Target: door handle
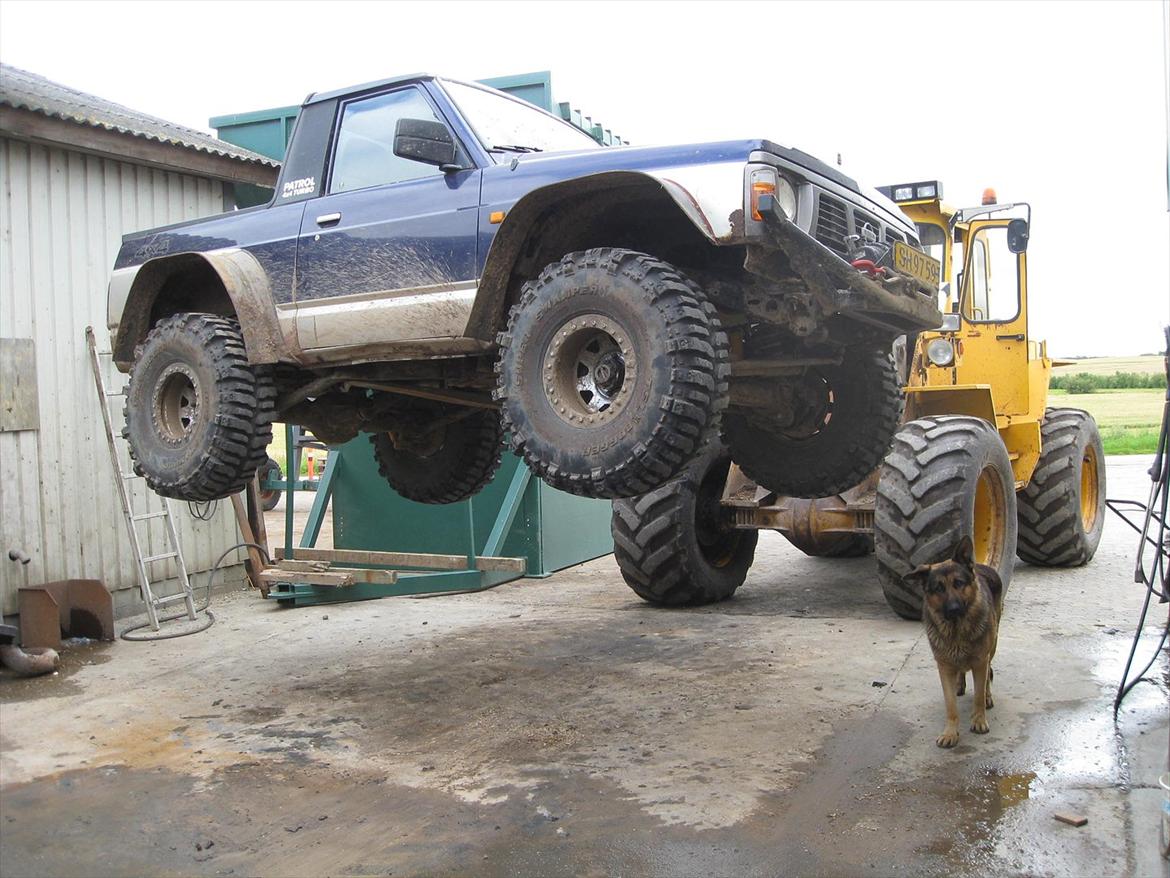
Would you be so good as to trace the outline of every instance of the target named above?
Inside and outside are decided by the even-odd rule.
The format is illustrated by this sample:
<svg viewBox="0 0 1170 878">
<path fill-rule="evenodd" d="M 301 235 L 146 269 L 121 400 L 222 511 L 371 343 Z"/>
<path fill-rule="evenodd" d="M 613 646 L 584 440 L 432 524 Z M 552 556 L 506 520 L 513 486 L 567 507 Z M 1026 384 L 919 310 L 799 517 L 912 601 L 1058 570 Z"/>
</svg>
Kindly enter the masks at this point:
<svg viewBox="0 0 1170 878">
<path fill-rule="evenodd" d="M 334 213 L 321 215 L 316 218 L 316 223 L 320 226 L 332 225 L 338 223 L 342 216 L 340 212 Z"/>
<path fill-rule="evenodd" d="M 1014 334 L 996 335 L 996 340 L 1009 341 L 1025 341 L 1027 336 L 1023 333 Z"/>
</svg>

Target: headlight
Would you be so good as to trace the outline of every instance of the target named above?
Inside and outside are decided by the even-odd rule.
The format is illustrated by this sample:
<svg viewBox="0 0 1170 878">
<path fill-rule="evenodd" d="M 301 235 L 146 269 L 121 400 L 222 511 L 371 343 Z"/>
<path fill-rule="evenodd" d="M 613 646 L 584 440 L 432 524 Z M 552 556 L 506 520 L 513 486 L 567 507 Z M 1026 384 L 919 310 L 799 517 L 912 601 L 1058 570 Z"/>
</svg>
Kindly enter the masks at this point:
<svg viewBox="0 0 1170 878">
<path fill-rule="evenodd" d="M 936 338 L 929 342 L 926 349 L 926 353 L 927 357 L 933 365 L 942 367 L 951 365 L 954 361 L 955 352 L 953 343 L 949 339 L 943 338 Z"/>
<path fill-rule="evenodd" d="M 788 219 L 795 219 L 797 199 L 793 185 L 773 168 L 756 168 L 751 171 L 749 179 L 750 211 L 753 220 L 759 221 L 763 219 L 760 209 L 762 196 L 769 196 L 774 199 L 775 203 Z"/>
</svg>

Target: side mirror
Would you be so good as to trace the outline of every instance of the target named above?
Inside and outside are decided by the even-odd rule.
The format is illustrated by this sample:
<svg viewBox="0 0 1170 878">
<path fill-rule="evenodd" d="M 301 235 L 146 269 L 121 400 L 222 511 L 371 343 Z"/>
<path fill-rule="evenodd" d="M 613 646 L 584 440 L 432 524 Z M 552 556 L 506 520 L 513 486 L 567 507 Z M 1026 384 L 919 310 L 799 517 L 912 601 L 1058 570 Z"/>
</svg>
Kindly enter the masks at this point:
<svg viewBox="0 0 1170 878">
<path fill-rule="evenodd" d="M 396 123 L 393 152 L 396 156 L 437 166 L 445 170 L 456 168 L 456 147 L 451 133 L 443 123 L 430 120 L 402 118 Z"/>
<path fill-rule="evenodd" d="M 1026 252 L 1029 238 L 1029 226 L 1027 221 L 1023 219 L 1018 218 L 1010 221 L 1007 228 L 1007 242 L 1009 250 L 1015 254 Z"/>
</svg>

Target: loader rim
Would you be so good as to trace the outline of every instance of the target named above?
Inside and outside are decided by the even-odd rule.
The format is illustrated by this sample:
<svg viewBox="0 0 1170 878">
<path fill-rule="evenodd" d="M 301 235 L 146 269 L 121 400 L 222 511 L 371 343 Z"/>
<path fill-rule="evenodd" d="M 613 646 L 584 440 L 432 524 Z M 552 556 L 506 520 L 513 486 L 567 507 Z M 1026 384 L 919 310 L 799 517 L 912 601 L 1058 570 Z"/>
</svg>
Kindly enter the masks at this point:
<svg viewBox="0 0 1170 878">
<path fill-rule="evenodd" d="M 1007 504 L 1002 482 L 993 466 L 989 464 L 981 472 L 975 485 L 973 519 L 973 552 L 975 560 L 979 563 L 997 568 L 1003 557 L 1006 528 Z"/>
<path fill-rule="evenodd" d="M 1080 499 L 1080 510 L 1083 529 L 1088 533 L 1094 529 L 1098 515 L 1099 499 L 1099 477 L 1098 472 L 1099 462 L 1096 448 L 1090 444 L 1085 450 L 1081 463 L 1080 480 L 1081 484 Z"/>
</svg>

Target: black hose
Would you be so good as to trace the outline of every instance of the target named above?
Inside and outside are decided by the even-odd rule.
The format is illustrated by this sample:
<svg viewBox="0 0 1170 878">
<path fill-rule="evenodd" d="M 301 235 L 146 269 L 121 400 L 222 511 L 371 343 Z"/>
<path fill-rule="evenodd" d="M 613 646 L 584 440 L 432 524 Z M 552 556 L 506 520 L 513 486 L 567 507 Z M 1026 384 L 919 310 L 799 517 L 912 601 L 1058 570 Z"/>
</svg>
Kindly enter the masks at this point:
<svg viewBox="0 0 1170 878">
<path fill-rule="evenodd" d="M 271 560 L 265 547 L 253 542 L 244 541 L 231 546 L 220 555 L 209 573 L 206 586 L 206 600 L 194 610 L 197 614 L 206 612 L 206 623 L 198 627 L 177 632 L 161 633 L 139 636 L 130 636 L 132 632 L 150 627 L 149 621 L 124 629 L 119 637 L 125 640 L 135 642 L 146 642 L 177 638 L 192 635 L 207 630 L 214 624 L 215 618 L 209 608 L 213 583 L 224 559 L 232 552 L 245 547 L 257 549 L 263 556 L 265 564 L 271 564 Z M 159 624 L 189 618 L 186 611 L 157 619 Z"/>
</svg>

